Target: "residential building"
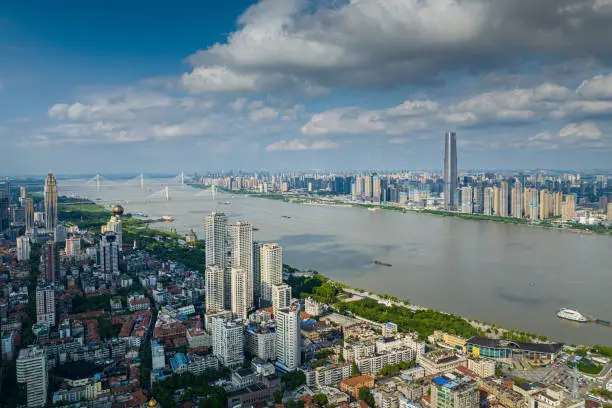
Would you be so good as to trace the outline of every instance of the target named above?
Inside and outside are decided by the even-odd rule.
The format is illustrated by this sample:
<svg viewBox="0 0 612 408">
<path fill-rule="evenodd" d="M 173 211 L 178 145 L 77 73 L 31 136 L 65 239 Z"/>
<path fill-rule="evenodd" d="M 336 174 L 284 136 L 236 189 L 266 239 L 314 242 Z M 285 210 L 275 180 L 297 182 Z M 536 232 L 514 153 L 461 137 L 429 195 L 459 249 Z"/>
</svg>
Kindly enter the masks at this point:
<svg viewBox="0 0 612 408">
<path fill-rule="evenodd" d="M 27 348 L 21 349 L 16 364 L 17 382 L 21 384 L 26 384 L 27 408 L 42 407 L 47 404 L 48 378 L 47 356 L 44 349 L 31 346 Z"/>
<path fill-rule="evenodd" d="M 497 191 L 497 189 L 493 187 L 485 187 L 484 190 L 483 214 L 490 216 L 494 214 L 494 210 L 498 208 L 499 202 L 499 197 L 497 197 L 497 204 L 495 201 L 495 194 Z"/>
<path fill-rule="evenodd" d="M 116 241 L 120 252 L 122 249 L 122 223 L 119 211 L 111 216 L 109 221 L 103 226 L 101 231 L 102 233 L 109 232 L 114 232 L 116 235 Z M 118 206 L 122 212 L 122 207 Z"/>
<path fill-rule="evenodd" d="M 222 318 L 212 318 L 212 340 L 213 353 L 222 365 L 229 368 L 235 368 L 241 366 L 244 360 L 244 342 L 243 327 L 234 321 Z"/>
<path fill-rule="evenodd" d="M 33 233 L 34 223 L 34 203 L 32 199 L 26 197 L 25 202 L 25 214 L 26 234 L 31 234 Z"/>
<path fill-rule="evenodd" d="M 325 310 L 325 306 L 323 303 L 319 302 L 311 297 L 309 297 L 305 299 L 305 313 L 306 313 L 312 316 L 318 316 L 322 314 Z"/>
<path fill-rule="evenodd" d="M 336 386 L 343 380 L 350 378 L 352 373 L 352 363 L 347 362 L 345 363 L 328 365 L 315 368 L 308 368 L 302 369 L 306 378 L 306 385 L 313 387 Z"/>
<path fill-rule="evenodd" d="M 523 216 L 524 203 L 523 196 L 523 187 L 521 183 L 517 181 L 512 189 L 511 206 L 511 213 L 512 217 L 517 218 L 522 218 Z"/>
<path fill-rule="evenodd" d="M 113 275 L 120 275 L 119 266 L 119 245 L 117 240 L 117 236 L 115 232 L 103 232 L 100 237 L 100 267 L 106 274 Z"/>
<path fill-rule="evenodd" d="M 300 326 L 301 322 L 300 315 L 300 307 L 298 303 L 294 303 L 286 308 L 282 308 L 277 311 L 276 320 L 277 324 L 276 329 L 276 352 L 277 362 L 281 364 L 286 371 L 293 371 L 298 368 L 301 362 L 301 335 Z"/>
<path fill-rule="evenodd" d="M 535 221 L 539 219 L 539 194 L 537 188 L 530 188 L 529 191 L 528 201 L 529 211 L 529 218 L 531 221 Z"/>
<path fill-rule="evenodd" d="M 152 370 L 163 370 L 166 364 L 165 359 L 165 350 L 162 344 L 156 342 L 152 342 L 151 346 L 152 366 Z"/>
<path fill-rule="evenodd" d="M 608 221 L 612 222 L 612 202 L 611 202 L 607 204 L 607 221 Z"/>
<path fill-rule="evenodd" d="M 465 214 L 472 214 L 474 206 L 473 199 L 473 190 L 471 186 L 461 187 L 461 212 Z"/>
<path fill-rule="evenodd" d="M 416 358 L 416 360 L 419 365 L 425 369 L 426 375 L 431 375 L 433 374 L 452 371 L 459 366 L 467 366 L 466 357 L 459 355 L 454 350 L 436 350 L 424 354 Z"/>
<path fill-rule="evenodd" d="M 258 307 L 261 294 L 261 249 L 264 245 L 262 243 L 254 242 L 252 251 L 253 255 L 253 261 L 252 265 L 253 271 L 253 278 L 254 306 Z"/>
<path fill-rule="evenodd" d="M 344 392 L 348 393 L 354 398 L 358 399 L 359 389 L 365 387 L 370 389 L 374 387 L 374 377 L 369 375 L 362 375 L 354 377 L 345 379 L 340 382 L 340 389 Z"/>
<path fill-rule="evenodd" d="M 361 374 L 376 374 L 385 366 L 389 364 L 397 364 L 403 361 L 414 361 L 416 357 L 416 351 L 411 348 L 404 348 L 400 349 L 397 349 L 379 354 L 369 356 L 354 360 Z"/>
<path fill-rule="evenodd" d="M 276 359 L 276 333 L 274 329 L 264 326 L 249 326 L 244 333 L 245 339 L 245 351 L 249 352 L 250 354 L 259 358 L 264 361 Z"/>
<path fill-rule="evenodd" d="M 71 237 L 66 240 L 65 249 L 65 254 L 71 256 L 81 255 L 81 239 L 78 237 Z"/>
<path fill-rule="evenodd" d="M 496 362 L 494 360 L 486 358 L 468 358 L 467 363 L 467 368 L 475 373 L 480 377 L 485 378 L 491 377 L 495 375 Z"/>
<path fill-rule="evenodd" d="M 545 220 L 549 218 L 551 210 L 550 205 L 549 205 L 551 200 L 550 199 L 551 196 L 548 190 L 544 189 L 540 191 L 539 210 L 539 219 L 541 220 Z"/>
<path fill-rule="evenodd" d="M 431 391 L 430 395 L 431 399 L 430 408 L 479 408 L 479 395 L 475 382 L 467 378 L 452 374 L 448 374 L 434 378 L 431 384 Z"/>
<path fill-rule="evenodd" d="M 391 322 L 387 322 L 382 325 L 382 336 L 385 338 L 390 338 L 395 336 L 398 332 L 398 328 L 397 324 Z"/>
<path fill-rule="evenodd" d="M 205 267 L 216 266 L 220 268 L 224 271 L 224 282 L 223 286 L 224 294 L 223 298 L 224 302 L 223 309 L 231 309 L 231 270 L 229 269 L 228 254 L 228 223 L 227 216 L 223 213 L 214 212 L 206 216 L 205 221 L 205 255 L 206 259 L 205 263 Z"/>
<path fill-rule="evenodd" d="M 291 302 L 291 287 L 284 283 L 272 285 L 272 297 L 273 313 L 275 317 L 279 309 L 288 307 Z"/>
<path fill-rule="evenodd" d="M 248 310 L 254 309 L 254 285 L 253 262 L 253 246 L 252 225 L 245 221 L 240 221 L 229 227 L 230 236 L 232 243 L 232 267 L 244 270 L 247 276 L 246 280 L 247 286 L 246 291 L 247 295 L 246 304 Z"/>
<path fill-rule="evenodd" d="M 445 135 L 445 145 L 444 168 L 444 208 L 447 210 L 452 210 L 457 206 L 456 199 L 456 193 L 458 181 L 457 166 L 457 159 L 456 136 L 455 132 L 447 132 Z"/>
<path fill-rule="evenodd" d="M 209 314 L 221 311 L 225 309 L 225 288 L 224 290 L 225 280 L 224 278 L 225 274 L 224 268 L 217 265 L 210 265 L 206 267 L 205 274 L 205 291 L 206 299 L 205 297 L 206 313 Z"/>
<path fill-rule="evenodd" d="M 58 209 L 57 205 L 58 197 L 57 185 L 56 180 L 52 173 L 48 173 L 44 186 L 44 197 L 45 219 L 45 226 L 48 231 L 54 231 L 57 225 L 58 219 Z"/>
<path fill-rule="evenodd" d="M 41 283 L 36 287 L 36 308 L 37 324 L 45 324 L 49 326 L 54 326 L 56 322 L 55 291 L 53 284 Z"/>
<path fill-rule="evenodd" d="M 557 385 L 552 385 L 535 393 L 528 397 L 528 408 L 579 408 L 584 407 L 584 399 L 574 398 L 564 389 Z"/>
<path fill-rule="evenodd" d="M 249 286 L 249 276 L 246 270 L 240 267 L 231 267 L 231 310 L 235 317 L 240 320 L 247 320 L 247 313 L 249 309 L 249 298 L 248 294 Z"/>
<path fill-rule="evenodd" d="M 42 260 L 41 265 L 44 278 L 49 282 L 54 282 L 56 278 L 56 271 L 58 268 L 59 261 L 59 257 L 57 253 L 57 247 L 54 241 L 48 241 L 43 245 L 42 252 Z"/>
<path fill-rule="evenodd" d="M 29 237 L 25 236 L 19 236 L 16 241 L 17 253 L 17 257 L 18 261 L 29 261 L 31 248 L 30 247 L 30 241 Z"/>
<path fill-rule="evenodd" d="M 499 197 L 499 211 L 498 215 L 502 217 L 508 217 L 510 213 L 508 208 L 509 198 L 509 184 L 505 181 L 500 182 Z"/>
<path fill-rule="evenodd" d="M 271 303 L 272 299 L 272 286 L 278 284 L 282 284 L 282 267 L 283 263 L 282 252 L 282 247 L 276 243 L 270 243 L 262 245 L 260 258 L 261 266 L 261 299 L 267 302 Z"/>
</svg>

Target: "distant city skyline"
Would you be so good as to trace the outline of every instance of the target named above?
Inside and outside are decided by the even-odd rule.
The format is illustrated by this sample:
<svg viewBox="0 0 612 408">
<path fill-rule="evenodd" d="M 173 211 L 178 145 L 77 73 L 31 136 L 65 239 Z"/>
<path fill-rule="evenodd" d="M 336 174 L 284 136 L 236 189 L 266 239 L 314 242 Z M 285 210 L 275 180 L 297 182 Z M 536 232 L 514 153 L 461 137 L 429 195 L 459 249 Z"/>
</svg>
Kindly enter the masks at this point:
<svg viewBox="0 0 612 408">
<path fill-rule="evenodd" d="M 460 168 L 553 168 L 584 169 L 608 166 L 612 147 L 612 64 L 604 39 L 612 35 L 612 8 L 600 0 L 567 0 L 556 2 L 433 1 L 369 0 L 336 3 L 307 0 L 237 0 L 222 6 L 209 2 L 183 7 L 150 6 L 144 20 L 140 6 L 111 3 L 103 8 L 87 3 L 63 8 L 60 14 L 50 3 L 33 8 L 16 3 L 5 8 L 0 33 L 3 55 L 0 70 L 0 121 L 0 174 L 40 174 L 50 169 L 56 174 L 87 173 L 94 162 L 101 173 L 199 171 L 207 170 L 319 168 L 323 169 L 392 168 L 433 169 L 442 168 L 443 134 L 457 131 Z"/>
</svg>

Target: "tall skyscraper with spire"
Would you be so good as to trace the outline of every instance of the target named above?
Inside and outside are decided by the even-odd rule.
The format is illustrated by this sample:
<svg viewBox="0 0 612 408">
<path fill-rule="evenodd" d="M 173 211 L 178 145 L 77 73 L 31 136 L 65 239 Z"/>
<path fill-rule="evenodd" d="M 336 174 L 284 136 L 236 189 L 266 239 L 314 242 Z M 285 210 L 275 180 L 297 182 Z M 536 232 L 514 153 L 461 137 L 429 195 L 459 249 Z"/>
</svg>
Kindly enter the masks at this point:
<svg viewBox="0 0 612 408">
<path fill-rule="evenodd" d="M 45 181 L 44 190 L 45 223 L 46 229 L 49 231 L 54 231 L 57 225 L 58 221 L 58 210 L 57 208 L 58 196 L 56 180 L 52 173 L 50 171 Z"/>
<path fill-rule="evenodd" d="M 457 204 L 456 200 L 458 176 L 457 175 L 457 161 L 456 138 L 456 134 L 453 132 L 447 132 L 445 135 L 445 146 L 444 169 L 444 208 L 447 210 L 451 210 L 456 208 Z"/>
</svg>

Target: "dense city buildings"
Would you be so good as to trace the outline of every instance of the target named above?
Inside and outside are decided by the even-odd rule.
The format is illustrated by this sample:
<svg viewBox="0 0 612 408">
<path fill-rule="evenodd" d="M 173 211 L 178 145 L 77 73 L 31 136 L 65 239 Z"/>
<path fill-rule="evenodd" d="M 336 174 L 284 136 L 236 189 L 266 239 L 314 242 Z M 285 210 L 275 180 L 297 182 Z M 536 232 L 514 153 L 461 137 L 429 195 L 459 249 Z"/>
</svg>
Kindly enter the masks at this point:
<svg viewBox="0 0 612 408">
<path fill-rule="evenodd" d="M 301 363 L 301 334 L 300 327 L 301 321 L 299 304 L 295 303 L 289 306 L 278 310 L 276 318 L 277 322 L 276 333 L 276 352 L 277 362 L 281 365 L 283 370 L 292 371 L 298 368 Z"/>
<path fill-rule="evenodd" d="M 222 267 L 215 265 L 206 266 L 205 278 L 206 312 L 208 314 L 224 310 L 225 306 L 225 290 L 224 286 L 225 282 L 224 278 L 226 273 Z"/>
<path fill-rule="evenodd" d="M 246 304 L 248 311 L 254 307 L 254 291 L 253 256 L 253 230 L 250 223 L 243 221 L 239 221 L 229 227 L 229 234 L 232 243 L 231 260 L 232 267 L 242 269 L 246 274 L 246 282 L 247 286 L 246 291 L 247 295 Z"/>
<path fill-rule="evenodd" d="M 27 408 L 37 408 L 47 406 L 48 376 L 48 367 L 47 356 L 44 350 L 36 347 L 28 347 L 20 350 L 19 355 L 16 362 L 17 382 L 25 385 L 27 397 Z"/>
<path fill-rule="evenodd" d="M 260 252 L 261 284 L 261 300 L 271 303 L 272 301 L 272 286 L 282 283 L 282 268 L 283 264 L 282 251 L 282 247 L 276 243 L 272 243 L 270 244 L 264 244 L 261 248 Z"/>
</svg>

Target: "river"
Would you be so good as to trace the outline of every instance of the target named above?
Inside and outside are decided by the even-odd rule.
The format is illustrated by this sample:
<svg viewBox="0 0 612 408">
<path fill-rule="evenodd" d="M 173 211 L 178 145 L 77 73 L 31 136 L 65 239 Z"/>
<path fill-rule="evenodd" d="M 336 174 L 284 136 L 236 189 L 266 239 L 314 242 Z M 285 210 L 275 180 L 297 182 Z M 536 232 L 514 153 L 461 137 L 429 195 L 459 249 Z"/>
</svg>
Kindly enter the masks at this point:
<svg viewBox="0 0 612 408">
<path fill-rule="evenodd" d="M 232 223 L 243 218 L 260 230 L 254 232 L 254 240 L 279 242 L 284 248 L 284 263 L 305 269 L 314 269 L 333 279 L 377 293 L 394 295 L 428 307 L 472 318 L 541 334 L 569 344 L 583 343 L 612 345 L 612 329 L 592 324 L 578 324 L 557 319 L 555 313 L 562 307 L 574 308 L 589 316 L 612 321 L 612 237 L 580 234 L 485 221 L 474 221 L 390 211 L 371 212 L 361 208 L 334 207 L 287 203 L 281 201 L 218 193 L 214 201 L 210 192 L 172 183 L 169 189 L 170 200 L 166 202 L 161 180 L 149 181 L 142 190 L 133 181 L 121 183 L 103 182 L 99 188 L 82 180 L 59 180 L 60 194 L 76 194 L 94 199 L 99 197 L 106 203 L 122 202 L 127 212 L 143 212 L 153 217 L 164 215 L 175 217 L 172 227 L 182 234 L 193 228 L 199 237 L 203 237 L 203 217 L 211 211 L 224 211 Z M 374 259 L 389 263 L 391 267 L 373 265 Z"/>
</svg>

